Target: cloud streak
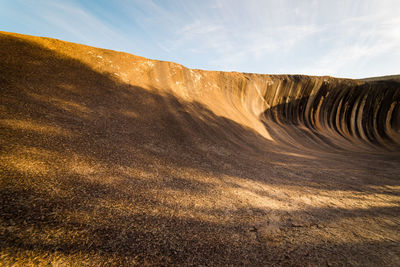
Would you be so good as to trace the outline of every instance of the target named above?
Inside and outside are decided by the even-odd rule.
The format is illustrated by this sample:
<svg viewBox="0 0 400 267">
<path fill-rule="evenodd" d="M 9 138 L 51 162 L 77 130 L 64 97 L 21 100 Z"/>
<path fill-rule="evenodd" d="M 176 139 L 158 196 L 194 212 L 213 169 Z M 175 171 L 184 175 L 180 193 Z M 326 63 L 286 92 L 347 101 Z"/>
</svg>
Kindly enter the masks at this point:
<svg viewBox="0 0 400 267">
<path fill-rule="evenodd" d="M 307 0 L 303 1 L 285 0 L 280 1 L 248 0 L 205 0 L 200 2 L 193 0 L 169 0 L 95 1 L 72 0 L 67 2 L 56 0 L 30 1 L 11 1 L 0 13 L 0 26 L 4 25 L 13 31 L 43 35 L 108 48 L 125 51 L 147 57 L 178 62 L 192 68 L 263 73 L 300 73 L 314 75 L 326 75 L 357 78 L 375 75 L 395 74 L 400 72 L 400 5 L 397 1 L 385 0 L 323 1 Z M 17 26 L 11 25 L 9 21 L 14 21 Z"/>
</svg>

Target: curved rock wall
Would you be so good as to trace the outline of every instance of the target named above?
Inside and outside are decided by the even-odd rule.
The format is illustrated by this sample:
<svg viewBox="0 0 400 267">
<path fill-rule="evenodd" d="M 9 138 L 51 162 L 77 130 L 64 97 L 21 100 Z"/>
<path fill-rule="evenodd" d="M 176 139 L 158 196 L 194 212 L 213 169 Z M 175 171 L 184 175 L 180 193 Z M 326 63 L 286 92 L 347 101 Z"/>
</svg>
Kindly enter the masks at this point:
<svg viewBox="0 0 400 267">
<path fill-rule="evenodd" d="M 65 265 L 115 265 L 130 266 L 155 265 L 268 266 L 319 265 L 398 266 L 400 246 L 400 183 L 399 130 L 400 126 L 399 83 L 395 81 L 355 80 L 292 75 L 266 75 L 192 70 L 174 63 L 155 61 L 128 54 L 50 39 L 0 32 L 0 241 L 1 245 L 0 256 L 5 265 L 51 265 L 55 262 Z"/>
<path fill-rule="evenodd" d="M 386 81 L 375 81 L 367 82 L 329 77 L 318 77 L 299 75 L 267 75 L 215 72 L 192 70 L 173 64 L 169 64 L 168 68 L 159 68 L 158 64 L 162 66 L 166 63 L 157 63 L 153 70 L 160 79 L 166 73 L 170 79 L 167 83 L 171 91 L 178 95 L 187 99 L 198 101 L 205 104 L 217 114 L 221 115 L 252 128 L 269 140 L 281 139 L 281 136 L 271 136 L 273 128 L 285 127 L 287 132 L 296 129 L 287 129 L 288 125 L 309 131 L 306 135 L 311 139 L 310 135 L 323 136 L 326 144 L 336 144 L 341 148 L 343 143 L 358 144 L 365 148 L 383 147 L 390 150 L 396 150 L 400 141 L 399 123 L 400 113 L 400 83 L 394 80 Z M 156 88 L 160 87 L 151 76 L 148 82 Z M 292 138 L 302 138 L 303 136 L 293 135 Z"/>
<path fill-rule="evenodd" d="M 344 145 L 355 144 L 376 149 L 376 145 L 391 150 L 397 150 L 400 143 L 400 83 L 394 80 L 376 81 L 367 81 L 298 75 L 269 75 L 195 70 L 189 69 L 175 63 L 152 60 L 124 53 L 90 47 L 46 38 L 32 37 L 23 37 L 30 41 L 45 48 L 77 60 L 102 73 L 106 74 L 123 83 L 141 87 L 161 95 L 172 94 L 183 101 L 201 103 L 218 116 L 224 117 L 253 130 L 268 140 L 280 141 L 292 145 L 302 145 L 317 140 L 320 145 L 330 145 L 342 147 Z M 302 138 L 310 140 L 302 142 Z"/>
</svg>

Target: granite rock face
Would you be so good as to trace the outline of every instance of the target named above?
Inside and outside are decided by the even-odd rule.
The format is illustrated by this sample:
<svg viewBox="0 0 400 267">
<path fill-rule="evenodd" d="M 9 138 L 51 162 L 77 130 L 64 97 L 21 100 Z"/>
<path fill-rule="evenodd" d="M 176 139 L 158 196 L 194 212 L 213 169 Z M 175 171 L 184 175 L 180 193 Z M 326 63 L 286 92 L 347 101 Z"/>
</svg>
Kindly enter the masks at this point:
<svg viewBox="0 0 400 267">
<path fill-rule="evenodd" d="M 299 75 L 269 75 L 189 69 L 175 63 L 152 60 L 128 54 L 51 39 L 0 32 L 0 130 L 1 191 L 0 260 L 3 264 L 130 265 L 347 265 L 396 266 L 400 260 L 400 83 L 397 76 L 380 79 L 357 80 Z"/>
</svg>

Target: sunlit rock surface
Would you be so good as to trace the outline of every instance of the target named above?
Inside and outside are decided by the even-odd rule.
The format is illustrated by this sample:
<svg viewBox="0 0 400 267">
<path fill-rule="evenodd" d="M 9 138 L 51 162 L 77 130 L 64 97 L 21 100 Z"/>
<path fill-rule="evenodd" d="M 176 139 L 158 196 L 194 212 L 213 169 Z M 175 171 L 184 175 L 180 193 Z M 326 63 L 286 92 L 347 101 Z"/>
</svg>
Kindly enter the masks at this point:
<svg viewBox="0 0 400 267">
<path fill-rule="evenodd" d="M 257 266 L 280 265 L 324 265 L 397 266 L 400 261 L 400 89 L 399 78 L 355 80 L 295 75 L 268 75 L 192 70 L 175 63 L 151 60 L 133 55 L 50 39 L 0 32 L 0 39 L 0 157 L 0 217 L 0 261 L 5 265 L 52 264 L 79 265 L 244 265 Z"/>
</svg>

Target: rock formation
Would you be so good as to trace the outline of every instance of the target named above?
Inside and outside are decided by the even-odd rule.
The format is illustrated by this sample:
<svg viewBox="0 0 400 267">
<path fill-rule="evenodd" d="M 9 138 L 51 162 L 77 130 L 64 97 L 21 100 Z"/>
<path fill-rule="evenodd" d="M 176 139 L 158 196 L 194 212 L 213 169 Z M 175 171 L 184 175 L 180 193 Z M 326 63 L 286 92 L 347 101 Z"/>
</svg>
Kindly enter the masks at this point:
<svg viewBox="0 0 400 267">
<path fill-rule="evenodd" d="M 124 53 L 51 39 L 0 32 L 1 147 L 0 230 L 1 260 L 4 264 L 141 265 L 329 265 L 394 266 L 400 262 L 400 83 L 398 78 L 356 80 L 298 75 L 270 75 L 188 69 L 175 63 L 152 60 Z"/>
</svg>

